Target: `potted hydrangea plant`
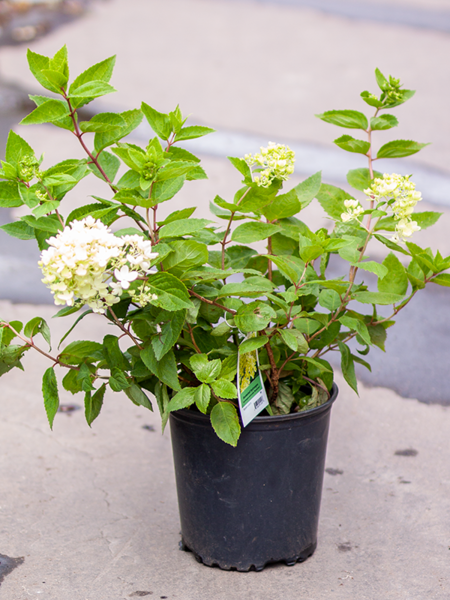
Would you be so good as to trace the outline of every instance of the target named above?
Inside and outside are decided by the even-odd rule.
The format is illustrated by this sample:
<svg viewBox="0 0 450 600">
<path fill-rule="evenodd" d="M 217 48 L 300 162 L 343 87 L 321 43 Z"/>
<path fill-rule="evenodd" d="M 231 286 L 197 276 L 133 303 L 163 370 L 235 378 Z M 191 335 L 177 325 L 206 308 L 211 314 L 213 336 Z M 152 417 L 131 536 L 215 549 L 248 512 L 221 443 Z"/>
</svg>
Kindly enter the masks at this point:
<svg viewBox="0 0 450 600">
<path fill-rule="evenodd" d="M 332 110 L 317 116 L 323 121 L 363 133 L 364 141 L 345 134 L 334 141 L 342 149 L 367 156 L 367 167 L 349 171 L 348 182 L 362 201 L 342 190 L 322 182 L 318 172 L 287 192 L 282 188 L 294 170 L 294 153 L 285 145 L 270 143 L 255 154 L 230 159 L 242 183 L 233 199 L 214 198 L 211 203 L 212 219 L 192 217 L 196 207 L 182 208 L 160 221 L 158 206 L 172 199 L 187 181 L 206 178 L 198 158 L 184 148 L 184 142 L 213 132 L 210 128 L 188 125 L 179 108 L 163 114 L 144 102 L 140 108 L 119 113 L 99 113 L 84 121 L 79 109 L 111 91 L 114 56 L 89 68 L 70 83 L 66 47 L 50 58 L 28 51 L 29 66 L 36 79 L 52 96 L 31 96 L 37 107 L 21 124 L 51 123 L 77 137 L 87 156 L 45 167 L 25 140 L 11 131 L 0 175 L 0 206 L 28 208 L 28 213 L 1 229 L 20 239 L 35 239 L 41 251 L 40 270 L 60 309 L 55 316 L 75 319 L 61 341 L 63 349 L 51 352 L 49 325 L 39 316 L 26 323 L 1 321 L 0 375 L 21 366 L 21 357 L 32 348 L 49 358 L 42 385 L 46 413 L 51 427 L 59 405 L 58 384 L 73 394 L 84 394 L 86 420 L 90 426 L 100 413 L 106 389 L 125 393 L 134 404 L 152 410 L 152 394 L 161 413 L 163 430 L 170 416 L 184 546 L 207 564 L 244 570 L 282 559 L 290 564 L 308 557 L 315 547 L 330 409 L 337 393 L 327 353 L 340 352 L 343 377 L 356 392 L 355 362 L 369 368 L 364 357 L 375 346 L 384 350 L 385 335 L 400 310 L 428 283 L 450 286 L 450 258 L 420 247 L 410 240 L 415 231 L 436 223 L 438 213 L 414 211 L 421 197 L 410 177 L 374 171 L 374 160 L 413 155 L 425 145 L 402 139 L 383 144 L 374 156 L 372 134 L 395 127 L 398 119 L 387 111 L 409 100 L 414 93 L 376 71 L 380 95 L 362 92 L 361 99 L 375 110 L 371 118 L 356 110 Z M 111 196 L 87 201 L 81 208 L 70 209 L 70 191 L 86 176 L 96 176 L 108 183 Z M 66 340 L 81 319 L 107 319 L 117 329 L 102 340 Z M 313 232 L 301 218 L 301 212 L 316 198 L 331 220 L 331 227 Z M 155 135 L 144 148 L 125 139 L 146 118 Z M 375 238 L 387 248 L 383 262 L 369 259 L 369 244 Z M 377 278 L 376 289 L 369 289 L 363 279 L 368 272 Z M 328 276 L 330 261 L 342 269 L 340 276 Z"/>
</svg>

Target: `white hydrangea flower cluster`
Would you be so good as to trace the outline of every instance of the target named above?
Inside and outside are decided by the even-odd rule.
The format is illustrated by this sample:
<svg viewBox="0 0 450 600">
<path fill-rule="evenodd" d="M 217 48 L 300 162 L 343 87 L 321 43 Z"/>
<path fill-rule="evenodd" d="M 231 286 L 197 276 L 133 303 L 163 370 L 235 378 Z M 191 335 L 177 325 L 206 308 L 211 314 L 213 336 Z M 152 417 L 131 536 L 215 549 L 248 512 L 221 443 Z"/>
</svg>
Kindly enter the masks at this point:
<svg viewBox="0 0 450 600">
<path fill-rule="evenodd" d="M 268 147 L 260 147 L 260 153 L 253 155 L 247 153 L 244 157 L 245 162 L 251 167 L 255 165 L 259 167 L 257 174 L 253 176 L 253 180 L 259 187 L 269 187 L 273 180 L 277 179 L 282 180 L 287 180 L 294 171 L 295 153 L 287 146 L 270 142 Z"/>
<path fill-rule="evenodd" d="M 158 255 L 152 252 L 151 243 L 138 235 L 117 237 L 100 221 L 89 216 L 81 221 L 74 221 L 62 231 L 47 241 L 50 247 L 42 252 L 39 265 L 44 276 L 43 281 L 50 289 L 54 297 L 55 304 L 72 306 L 77 299 L 88 305 L 95 313 L 105 313 L 107 308 L 118 302 L 123 291 L 129 289 L 130 283 L 140 277 L 144 278 L 143 288 L 150 269 L 150 261 Z M 138 296 L 145 304 L 157 297 L 147 292 Z"/>
<path fill-rule="evenodd" d="M 348 222 L 355 219 L 358 220 L 358 218 L 364 211 L 364 209 L 358 201 L 353 199 L 348 199 L 344 201 L 344 206 L 346 207 L 347 211 L 341 214 L 341 218 L 343 222 Z"/>
<path fill-rule="evenodd" d="M 384 173 L 383 178 L 376 178 L 368 189 L 363 192 L 372 200 L 380 201 L 384 200 L 389 203 L 396 221 L 396 231 L 392 238 L 393 242 L 400 242 L 411 236 L 415 232 L 421 229 L 411 216 L 417 203 L 422 199 L 421 193 L 415 190 L 415 184 L 409 180 L 409 176 L 403 176 L 396 174 L 389 175 Z"/>
</svg>

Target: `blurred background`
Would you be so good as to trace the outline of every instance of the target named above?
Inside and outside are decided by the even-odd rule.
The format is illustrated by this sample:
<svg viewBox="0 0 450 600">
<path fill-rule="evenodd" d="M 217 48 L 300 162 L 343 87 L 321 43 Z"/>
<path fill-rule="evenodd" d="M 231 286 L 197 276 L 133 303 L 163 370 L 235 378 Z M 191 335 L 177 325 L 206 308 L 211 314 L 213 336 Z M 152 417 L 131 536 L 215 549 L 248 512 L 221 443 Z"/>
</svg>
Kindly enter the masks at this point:
<svg viewBox="0 0 450 600">
<path fill-rule="evenodd" d="M 45 153 L 44 168 L 66 158 L 82 157 L 82 152 L 69 132 L 47 125 L 26 127 L 16 125 L 33 107 L 27 95 L 42 92 L 27 67 L 26 48 L 49 57 L 67 43 L 72 78 L 93 64 L 117 53 L 116 69 L 111 82 L 118 91 L 88 105 L 95 112 L 136 108 L 142 100 L 164 113 L 179 105 L 191 124 L 212 126 L 218 133 L 191 142 L 188 148 L 202 157 L 209 180 L 189 183 L 180 194 L 177 205 L 163 204 L 162 212 L 195 205 L 203 217 L 216 193 L 229 200 L 239 186 L 240 179 L 225 157 L 245 155 L 270 141 L 286 143 L 296 151 L 297 161 L 293 184 L 322 169 L 323 180 L 345 188 L 348 169 L 366 166 L 364 156 L 344 152 L 331 143 L 345 131 L 316 119 L 314 115 L 332 109 L 353 109 L 373 114 L 359 96 L 365 90 L 378 94 L 374 73 L 376 66 L 385 74 L 400 78 L 405 88 L 417 90 L 413 99 L 393 111 L 401 122 L 398 128 L 378 134 L 374 141 L 376 147 L 396 138 L 432 143 L 416 155 L 400 161 L 380 161 L 376 166 L 379 171 L 411 174 L 424 198 L 419 210 L 437 210 L 444 213 L 433 232 L 421 231 L 414 239 L 450 255 L 450 120 L 448 116 L 450 36 L 450 3 L 446 0 L 267 0 L 71 0 L 24 1 L 0 0 L 0 144 L 2 152 L 10 126 L 29 142 L 38 154 Z M 362 368 L 357 375 L 369 384 L 389 386 L 408 398 L 450 404 L 450 392 L 444 378 L 450 358 L 449 290 L 435 286 L 418 297 L 406 316 L 401 314 L 396 328 L 388 335 L 387 356 L 374 348 L 372 374 Z M 49 303 L 53 298 L 40 282 L 35 243 L 17 241 L 0 231 L 0 298 L 16 302 Z M 71 209 L 92 194 L 109 197 L 109 189 L 98 180 L 87 178 L 66 197 Z M 313 228 L 329 224 L 320 208 L 310 208 L 302 218 Z M 133 134 L 133 141 L 145 145 L 152 131 L 144 125 Z M 0 220 L 3 224 L 21 215 L 20 209 L 1 210 Z"/>
</svg>

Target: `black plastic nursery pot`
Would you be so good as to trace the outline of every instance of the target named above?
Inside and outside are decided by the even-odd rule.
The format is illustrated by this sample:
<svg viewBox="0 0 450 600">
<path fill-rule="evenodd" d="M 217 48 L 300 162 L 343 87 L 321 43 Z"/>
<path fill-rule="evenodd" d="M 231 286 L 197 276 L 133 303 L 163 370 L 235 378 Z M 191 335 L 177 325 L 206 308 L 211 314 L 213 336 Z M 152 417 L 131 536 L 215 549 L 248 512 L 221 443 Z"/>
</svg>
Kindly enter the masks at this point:
<svg viewBox="0 0 450 600">
<path fill-rule="evenodd" d="M 242 432 L 236 448 L 222 442 L 214 433 L 208 416 L 186 409 L 171 413 L 170 423 L 181 526 L 181 547 L 194 553 L 197 559 L 206 565 L 241 571 L 262 570 L 266 564 L 282 561 L 289 565 L 303 561 L 313 554 L 317 544 L 317 533 L 331 408 L 339 391 L 334 384 L 330 399 L 323 405 L 308 411 L 279 416 L 256 417 Z"/>
</svg>

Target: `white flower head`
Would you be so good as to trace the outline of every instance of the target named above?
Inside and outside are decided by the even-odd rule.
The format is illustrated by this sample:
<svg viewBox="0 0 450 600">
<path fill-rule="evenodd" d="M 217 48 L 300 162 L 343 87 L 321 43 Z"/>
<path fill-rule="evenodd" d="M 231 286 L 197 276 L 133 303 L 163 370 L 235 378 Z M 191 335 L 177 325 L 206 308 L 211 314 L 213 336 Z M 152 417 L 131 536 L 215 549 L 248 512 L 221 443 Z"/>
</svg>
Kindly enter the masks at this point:
<svg viewBox="0 0 450 600">
<path fill-rule="evenodd" d="M 274 180 L 287 180 L 294 171 L 295 153 L 287 146 L 270 142 L 268 147 L 261 147 L 260 152 L 254 155 L 250 154 L 245 154 L 244 159 L 250 168 L 256 164 L 257 168 L 253 176 L 253 180 L 259 187 L 269 187 Z"/>
</svg>

